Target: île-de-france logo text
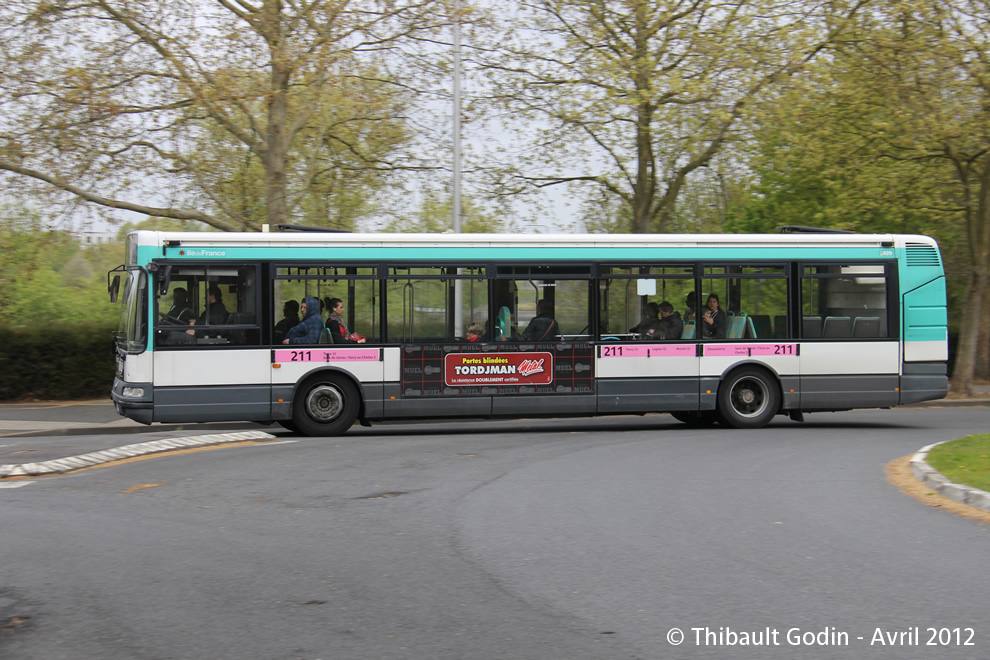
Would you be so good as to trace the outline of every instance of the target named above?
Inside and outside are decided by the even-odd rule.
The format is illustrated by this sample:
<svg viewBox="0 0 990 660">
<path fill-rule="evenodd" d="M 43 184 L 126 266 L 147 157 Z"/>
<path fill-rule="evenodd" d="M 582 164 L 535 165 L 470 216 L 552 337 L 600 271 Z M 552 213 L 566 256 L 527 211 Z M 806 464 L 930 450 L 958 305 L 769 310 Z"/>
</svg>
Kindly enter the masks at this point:
<svg viewBox="0 0 990 660">
<path fill-rule="evenodd" d="M 179 256 L 202 257 L 225 257 L 227 253 L 223 250 L 206 250 L 208 249 L 192 250 L 184 249 L 179 251 Z"/>
</svg>

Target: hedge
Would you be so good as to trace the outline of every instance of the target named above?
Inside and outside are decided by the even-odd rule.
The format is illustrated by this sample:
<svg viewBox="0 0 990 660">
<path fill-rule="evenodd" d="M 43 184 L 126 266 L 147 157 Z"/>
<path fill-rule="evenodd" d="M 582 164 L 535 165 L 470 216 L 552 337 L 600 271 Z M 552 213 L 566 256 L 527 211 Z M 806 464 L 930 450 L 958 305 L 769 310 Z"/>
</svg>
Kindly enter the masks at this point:
<svg viewBox="0 0 990 660">
<path fill-rule="evenodd" d="M 114 377 L 115 361 L 112 349 L 112 327 L 78 327 L 50 326 L 42 328 L 14 330 L 0 326 L 0 401 L 36 399 L 65 400 L 87 398 L 108 398 Z"/>
</svg>

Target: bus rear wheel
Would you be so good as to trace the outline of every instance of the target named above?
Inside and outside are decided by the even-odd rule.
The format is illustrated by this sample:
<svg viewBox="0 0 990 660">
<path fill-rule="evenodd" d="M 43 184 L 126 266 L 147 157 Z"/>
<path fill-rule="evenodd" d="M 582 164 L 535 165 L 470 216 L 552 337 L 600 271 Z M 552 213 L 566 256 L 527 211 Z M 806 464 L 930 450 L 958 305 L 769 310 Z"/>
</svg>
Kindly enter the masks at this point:
<svg viewBox="0 0 990 660">
<path fill-rule="evenodd" d="M 293 404 L 293 415 L 292 422 L 301 433 L 310 436 L 337 436 L 347 431 L 356 420 L 360 407 L 360 402 L 358 390 L 350 381 L 338 376 L 323 376 L 308 383 L 299 390 Z"/>
<path fill-rule="evenodd" d="M 767 425 L 776 414 L 780 404 L 780 393 L 775 379 L 766 371 L 756 368 L 742 368 L 729 374 L 719 386 L 717 410 L 719 420 L 722 424 L 736 428 L 761 428 Z"/>
<path fill-rule="evenodd" d="M 296 433 L 300 432 L 298 428 L 292 420 L 277 420 L 277 423 L 286 429 L 292 432 Z"/>
</svg>

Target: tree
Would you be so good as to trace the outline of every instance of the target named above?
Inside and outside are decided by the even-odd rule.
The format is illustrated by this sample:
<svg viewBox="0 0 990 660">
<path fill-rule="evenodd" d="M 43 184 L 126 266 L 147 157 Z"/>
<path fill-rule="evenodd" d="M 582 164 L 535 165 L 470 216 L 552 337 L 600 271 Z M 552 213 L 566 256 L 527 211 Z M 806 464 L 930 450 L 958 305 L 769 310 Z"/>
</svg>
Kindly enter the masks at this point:
<svg viewBox="0 0 990 660">
<path fill-rule="evenodd" d="M 394 220 L 385 227 L 385 231 L 408 233 L 441 233 L 452 231 L 453 219 L 452 200 L 449 195 L 426 191 L 419 207 L 412 218 L 401 218 Z M 469 198 L 465 198 L 462 203 L 462 232 L 467 233 L 497 233 L 506 229 L 505 225 L 493 215 L 483 210 L 479 205 Z"/>
<path fill-rule="evenodd" d="M 502 181 L 514 183 L 513 193 L 525 185 L 538 188 L 564 184 L 591 184 L 599 200 L 615 197 L 626 210 L 626 231 L 666 231 L 671 227 L 679 195 L 698 172 L 735 138 L 736 124 L 759 95 L 802 69 L 824 46 L 839 35 L 865 1 L 845 3 L 807 1 L 796 5 L 768 0 L 734 0 L 727 3 L 710 0 L 533 0 L 521 3 L 520 15 L 505 18 L 510 25 L 533 25 L 536 33 L 520 31 L 518 38 L 504 37 L 496 54 L 480 61 L 490 74 L 494 101 L 527 123 L 523 130 L 539 130 L 534 146 L 528 153 L 512 153 L 519 163 L 501 171 Z"/>
<path fill-rule="evenodd" d="M 375 186 L 375 176 L 419 164 L 401 148 L 408 138 L 405 113 L 413 92 L 394 68 L 401 65 L 403 46 L 426 38 L 446 20 L 437 0 L 216 0 L 210 4 L 202 0 L 10 0 L 0 12 L 0 33 L 4 41 L 0 71 L 0 169 L 12 174 L 10 185 L 38 184 L 37 189 L 67 193 L 79 200 L 154 216 L 196 220 L 223 230 L 256 229 L 261 221 L 280 223 L 319 212 L 352 220 L 360 205 L 348 200 L 331 214 L 328 194 L 343 200 Z M 165 207 L 147 204 L 146 195 L 163 200 Z"/>
<path fill-rule="evenodd" d="M 43 228 L 38 214 L 21 207 L 0 207 L 0 250 L 5 256 L 0 262 L 0 325 L 15 329 L 58 326 L 76 327 L 93 324 L 113 325 L 119 313 L 119 307 L 110 303 L 106 291 L 106 272 L 112 265 L 120 262 L 122 246 L 110 244 L 82 249 L 68 234 Z"/>
<path fill-rule="evenodd" d="M 979 348 L 987 345 L 985 320 L 990 312 L 987 283 L 990 272 L 990 25 L 990 3 L 986 0 L 927 1 L 922 3 L 875 2 L 843 40 L 834 43 L 828 59 L 798 95 L 787 98 L 786 113 L 768 119 L 762 130 L 764 157 L 760 168 L 762 197 L 742 221 L 747 229 L 769 218 L 810 218 L 816 223 L 850 229 L 931 233 L 942 242 L 948 275 L 960 279 L 961 317 L 952 319 L 960 334 L 951 384 L 955 392 L 970 395 L 978 364 L 986 365 L 985 353 L 978 361 Z"/>
</svg>

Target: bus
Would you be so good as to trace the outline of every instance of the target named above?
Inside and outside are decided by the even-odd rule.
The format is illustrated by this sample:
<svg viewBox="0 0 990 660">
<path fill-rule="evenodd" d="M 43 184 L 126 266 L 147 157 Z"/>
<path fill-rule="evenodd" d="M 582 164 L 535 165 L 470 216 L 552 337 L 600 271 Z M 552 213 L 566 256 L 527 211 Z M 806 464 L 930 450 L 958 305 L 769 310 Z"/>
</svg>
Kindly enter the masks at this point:
<svg viewBox="0 0 990 660">
<path fill-rule="evenodd" d="M 807 413 L 897 406 L 945 397 L 948 387 L 946 286 L 939 246 L 929 236 L 799 232 L 758 235 L 537 235 L 329 233 L 290 231 L 239 233 L 135 231 L 126 237 L 126 263 L 108 273 L 108 288 L 121 305 L 120 325 L 115 334 L 116 374 L 111 395 L 119 414 L 145 424 L 232 421 L 276 423 L 308 436 L 335 436 L 359 424 L 402 419 L 556 417 L 667 413 L 689 425 L 760 429 L 780 414 L 800 422 Z M 331 299 L 340 299 L 346 334 L 321 332 L 319 338 L 275 336 L 284 311 L 307 299 L 325 328 Z M 649 333 L 661 321 L 666 331 Z M 720 323 L 708 322 L 714 308 Z M 526 332 L 536 324 L 543 334 Z"/>
</svg>

